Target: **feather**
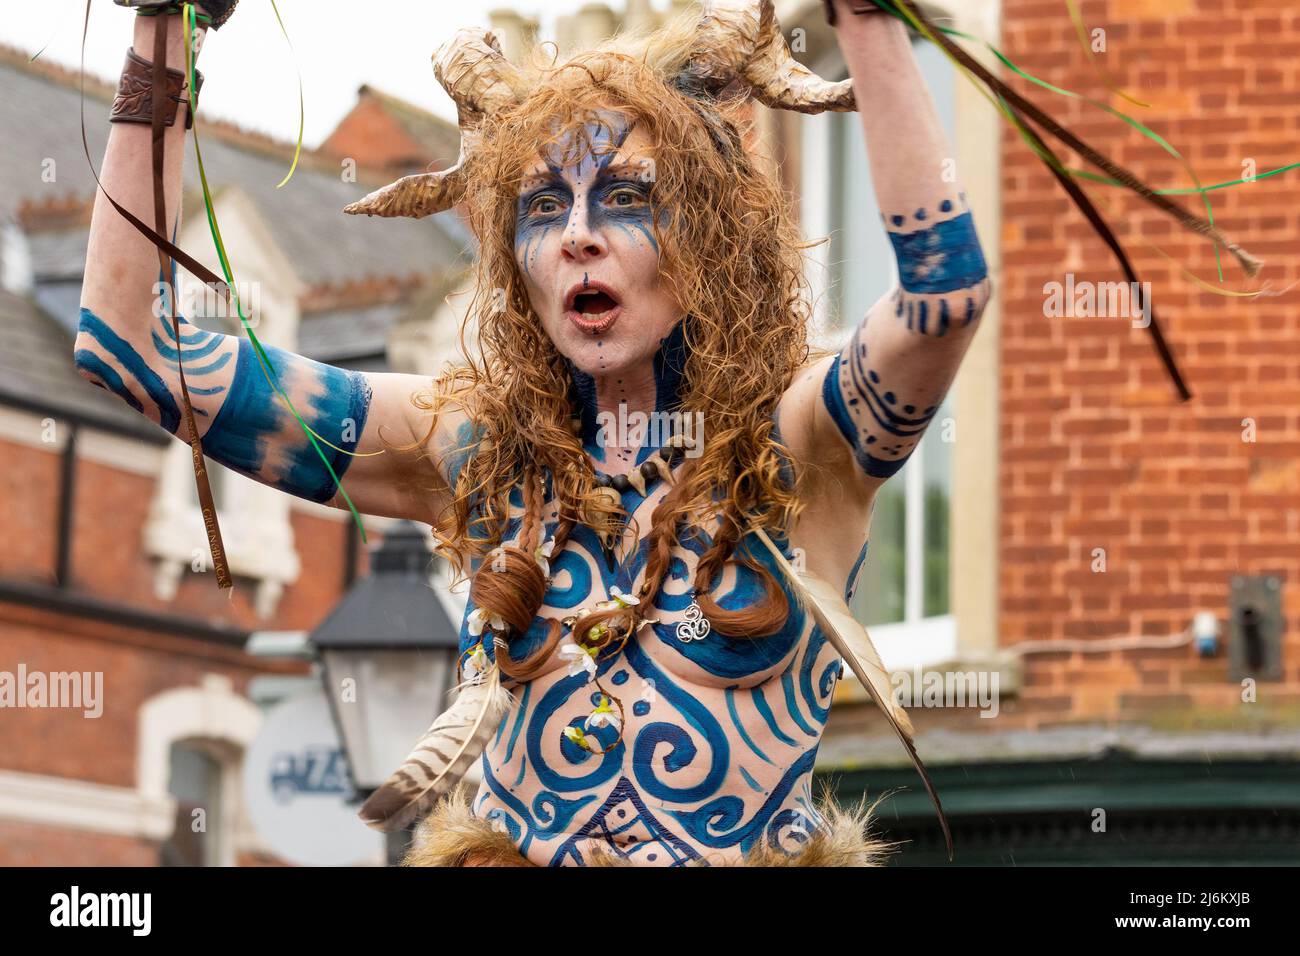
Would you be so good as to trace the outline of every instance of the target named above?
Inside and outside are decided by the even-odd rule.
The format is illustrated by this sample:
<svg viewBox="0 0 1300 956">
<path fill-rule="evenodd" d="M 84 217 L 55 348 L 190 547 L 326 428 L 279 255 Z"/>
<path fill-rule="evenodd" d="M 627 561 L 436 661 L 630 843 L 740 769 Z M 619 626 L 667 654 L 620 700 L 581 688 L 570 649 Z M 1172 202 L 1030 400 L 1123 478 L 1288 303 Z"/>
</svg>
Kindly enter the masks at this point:
<svg viewBox="0 0 1300 956">
<path fill-rule="evenodd" d="M 482 752 L 489 738 L 495 733 L 510 707 L 513 698 L 501 684 L 499 669 L 495 665 L 476 683 L 463 683 L 455 702 L 435 720 L 400 767 L 363 804 L 358 816 L 369 826 L 384 831 L 403 829 L 432 809 L 437 800 L 452 789 Z"/>
<path fill-rule="evenodd" d="M 904 745 L 935 806 L 944 835 L 950 862 L 953 857 L 953 845 L 949 824 L 931 779 L 915 748 L 913 725 L 892 691 L 890 677 L 864 626 L 856 619 L 838 590 L 817 575 L 795 569 L 762 529 L 758 528 L 754 532 L 772 553 L 777 563 L 792 585 L 798 602 L 811 613 L 827 640 L 841 656 L 880 708 Z"/>
</svg>

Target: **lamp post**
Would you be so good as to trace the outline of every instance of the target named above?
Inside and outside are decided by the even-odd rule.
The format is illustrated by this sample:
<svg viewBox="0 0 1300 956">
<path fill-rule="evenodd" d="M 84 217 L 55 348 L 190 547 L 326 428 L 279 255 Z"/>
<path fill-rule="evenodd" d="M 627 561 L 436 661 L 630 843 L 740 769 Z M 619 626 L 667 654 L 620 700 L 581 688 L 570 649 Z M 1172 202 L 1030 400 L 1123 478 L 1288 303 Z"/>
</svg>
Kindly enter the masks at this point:
<svg viewBox="0 0 1300 956">
<path fill-rule="evenodd" d="M 371 555 L 371 574 L 359 580 L 308 638 L 322 662 L 322 679 L 347 760 L 352 786 L 361 800 L 370 795 L 407 756 L 412 746 L 446 705 L 448 690 L 455 684 L 460 633 L 429 584 L 430 555 L 419 527 L 408 520 L 395 523 Z M 389 863 L 396 863 L 406 844 L 405 833 L 389 834 Z"/>
</svg>

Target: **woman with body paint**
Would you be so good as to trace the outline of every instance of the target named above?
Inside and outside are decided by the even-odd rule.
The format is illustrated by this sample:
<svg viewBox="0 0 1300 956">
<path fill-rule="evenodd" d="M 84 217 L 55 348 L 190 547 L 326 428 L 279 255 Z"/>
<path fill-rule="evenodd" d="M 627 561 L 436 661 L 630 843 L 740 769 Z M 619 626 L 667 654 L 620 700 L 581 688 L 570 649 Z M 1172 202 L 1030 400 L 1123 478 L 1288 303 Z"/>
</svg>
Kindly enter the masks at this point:
<svg viewBox="0 0 1300 956">
<path fill-rule="evenodd" d="M 467 803 L 447 798 L 431 808 L 410 862 L 471 865 L 873 863 L 884 848 L 865 834 L 866 810 L 841 809 L 812 793 L 812 769 L 842 661 L 762 538 L 848 595 L 863 560 L 875 493 L 909 458 L 945 397 L 991 293 L 987 270 L 961 185 L 942 176 L 950 152 L 902 23 L 859 1 L 834 0 L 836 34 L 852 80 L 828 85 L 791 63 L 768 0 L 717 0 L 698 18 L 564 61 L 511 66 L 483 32 L 463 31 L 435 59 L 440 78 L 459 103 L 465 144 L 456 169 L 401 180 L 348 211 L 418 217 L 463 203 L 479 245 L 468 360 L 439 377 L 350 372 L 272 348 L 266 352 L 304 422 L 330 442 L 331 465 L 360 511 L 429 523 L 444 555 L 472 582 L 462 637 L 463 696 L 397 775 L 367 805 L 370 823 L 403 825 L 427 810 L 481 748 L 482 783 Z M 210 459 L 290 494 L 339 506 L 338 488 L 291 413 L 273 393 L 247 341 L 182 324 L 179 338 L 151 310 L 158 254 L 100 195 L 92 225 L 75 362 L 83 374 L 174 434 L 181 424 L 178 360 L 183 362 L 204 451 Z M 858 104 L 876 192 L 897 259 L 900 284 L 869 311 L 839 354 L 810 354 L 801 240 L 780 186 L 747 151 L 741 89 L 770 105 L 813 112 Z M 152 202 L 148 129 L 115 125 L 102 169 L 106 192 L 144 218 Z M 184 123 L 171 126 L 165 182 L 169 216 L 178 215 Z M 137 18 L 135 49 L 151 49 L 156 18 Z M 183 56 L 178 38 L 167 54 L 175 67 Z"/>
</svg>

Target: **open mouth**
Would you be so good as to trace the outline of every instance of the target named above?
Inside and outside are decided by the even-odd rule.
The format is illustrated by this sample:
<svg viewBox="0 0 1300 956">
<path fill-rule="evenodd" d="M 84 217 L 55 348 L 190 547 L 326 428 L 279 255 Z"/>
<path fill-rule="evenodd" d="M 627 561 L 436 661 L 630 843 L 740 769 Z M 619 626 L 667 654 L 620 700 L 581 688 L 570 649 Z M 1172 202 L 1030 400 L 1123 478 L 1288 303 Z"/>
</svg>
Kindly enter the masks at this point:
<svg viewBox="0 0 1300 956">
<path fill-rule="evenodd" d="M 592 335 L 600 335 L 609 331 L 621 313 L 621 304 L 616 294 L 606 287 L 586 282 L 569 293 L 567 314 L 569 318 L 582 332 Z"/>
<path fill-rule="evenodd" d="M 602 291 L 584 292 L 575 298 L 574 308 L 580 315 L 594 317 L 600 316 L 615 308 L 618 304 L 610 295 Z"/>
</svg>

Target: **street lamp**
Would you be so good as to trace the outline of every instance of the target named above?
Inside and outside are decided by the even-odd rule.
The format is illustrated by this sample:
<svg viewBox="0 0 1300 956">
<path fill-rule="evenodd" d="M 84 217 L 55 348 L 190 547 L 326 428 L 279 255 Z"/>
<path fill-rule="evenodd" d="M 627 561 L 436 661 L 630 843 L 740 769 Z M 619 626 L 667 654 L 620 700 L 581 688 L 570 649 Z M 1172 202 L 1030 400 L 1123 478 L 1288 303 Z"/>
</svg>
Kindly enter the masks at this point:
<svg viewBox="0 0 1300 956">
<path fill-rule="evenodd" d="M 322 662 L 322 679 L 344 750 L 353 788 L 364 800 L 404 761 L 415 742 L 444 708 L 457 671 L 459 631 L 429 584 L 430 554 L 419 526 L 409 521 L 395 522 L 371 557 L 371 573 L 357 583 L 309 637 Z M 390 861 L 396 848 L 390 840 Z"/>
</svg>

